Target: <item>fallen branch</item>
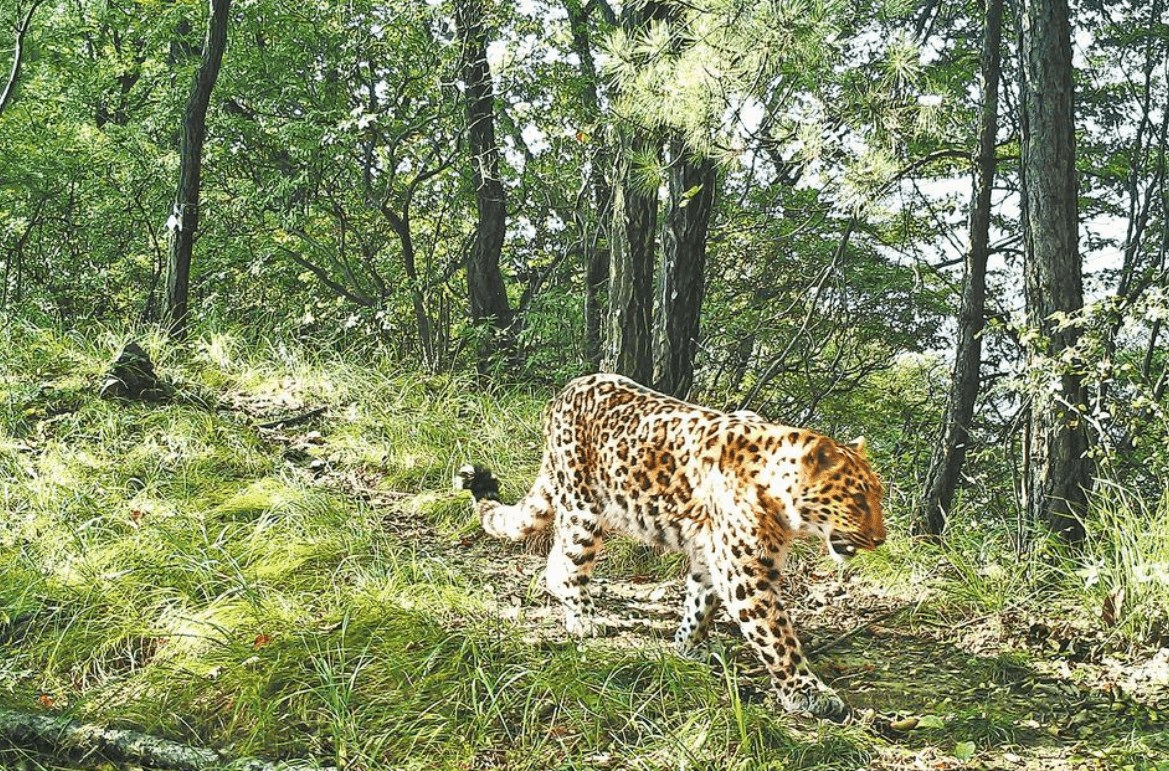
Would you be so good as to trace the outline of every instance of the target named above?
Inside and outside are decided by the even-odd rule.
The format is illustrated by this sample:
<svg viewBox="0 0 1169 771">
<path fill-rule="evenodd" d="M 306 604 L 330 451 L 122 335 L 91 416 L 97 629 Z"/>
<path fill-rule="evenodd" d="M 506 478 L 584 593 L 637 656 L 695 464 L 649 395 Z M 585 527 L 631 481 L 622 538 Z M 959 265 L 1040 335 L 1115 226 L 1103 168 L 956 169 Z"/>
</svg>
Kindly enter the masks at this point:
<svg viewBox="0 0 1169 771">
<path fill-rule="evenodd" d="M 133 730 L 107 728 L 81 723 L 62 716 L 28 714 L 0 709 L 0 750 L 9 748 L 36 751 L 56 756 L 90 760 L 99 759 L 115 764 L 130 764 L 163 771 L 217 771 L 228 769 L 235 771 L 291 771 L 295 769 L 324 769 L 319 765 L 303 761 L 275 762 L 252 758 L 233 759 L 221 752 L 206 748 L 193 747 Z"/>
<path fill-rule="evenodd" d="M 889 619 L 919 603 L 907 603 L 894 609 L 867 620 L 859 625 L 831 640 L 810 648 L 806 652 L 806 656 L 814 656 L 832 648 L 844 642 L 872 626 Z"/>
<path fill-rule="evenodd" d="M 263 429 L 274 429 L 282 426 L 286 427 L 296 425 L 310 420 L 326 412 L 327 407 L 320 407 L 310 411 L 289 417 L 257 424 L 257 427 Z"/>
</svg>

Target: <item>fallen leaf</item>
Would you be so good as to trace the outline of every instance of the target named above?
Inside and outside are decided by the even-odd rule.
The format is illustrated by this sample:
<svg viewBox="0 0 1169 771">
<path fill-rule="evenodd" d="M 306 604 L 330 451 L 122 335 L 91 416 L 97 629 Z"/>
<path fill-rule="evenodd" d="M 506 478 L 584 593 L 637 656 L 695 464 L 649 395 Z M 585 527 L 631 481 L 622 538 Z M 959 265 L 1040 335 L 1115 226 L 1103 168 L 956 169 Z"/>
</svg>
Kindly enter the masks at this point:
<svg viewBox="0 0 1169 771">
<path fill-rule="evenodd" d="M 258 649 L 268 644 L 272 641 L 272 636 L 265 634 L 260 634 L 255 639 L 253 645 L 253 649 Z"/>
<path fill-rule="evenodd" d="M 1105 626 L 1110 627 L 1115 626 L 1120 619 L 1122 607 L 1125 599 L 1125 591 L 1124 587 L 1119 587 L 1107 595 L 1103 602 L 1100 615 L 1101 619 Z"/>
</svg>

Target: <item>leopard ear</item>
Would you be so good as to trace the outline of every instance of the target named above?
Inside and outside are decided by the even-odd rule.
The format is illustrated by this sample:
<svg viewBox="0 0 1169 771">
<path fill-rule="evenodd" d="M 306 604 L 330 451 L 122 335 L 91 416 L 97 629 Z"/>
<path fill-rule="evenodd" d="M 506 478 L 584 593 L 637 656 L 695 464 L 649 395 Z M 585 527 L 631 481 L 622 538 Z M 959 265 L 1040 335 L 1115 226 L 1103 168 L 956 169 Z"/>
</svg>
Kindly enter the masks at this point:
<svg viewBox="0 0 1169 771">
<path fill-rule="evenodd" d="M 860 458 L 865 459 L 865 454 L 866 442 L 865 438 L 862 436 L 850 441 L 847 446 L 854 451 L 855 451 Z"/>
<path fill-rule="evenodd" d="M 837 465 L 839 454 L 838 445 L 832 440 L 825 438 L 820 438 L 815 445 L 815 468 L 819 471 L 825 471 Z"/>
</svg>

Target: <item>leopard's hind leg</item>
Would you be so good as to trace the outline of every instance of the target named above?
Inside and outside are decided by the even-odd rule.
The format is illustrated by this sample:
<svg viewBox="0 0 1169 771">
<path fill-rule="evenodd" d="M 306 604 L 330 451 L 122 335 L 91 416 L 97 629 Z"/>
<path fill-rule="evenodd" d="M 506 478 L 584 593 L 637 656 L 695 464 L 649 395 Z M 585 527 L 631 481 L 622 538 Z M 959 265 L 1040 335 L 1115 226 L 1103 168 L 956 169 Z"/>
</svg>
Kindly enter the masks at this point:
<svg viewBox="0 0 1169 771">
<path fill-rule="evenodd" d="M 599 512 L 585 501 L 580 500 L 576 491 L 559 490 L 554 501 L 552 481 L 555 475 L 546 456 L 541 470 L 531 490 L 515 505 L 505 505 L 499 500 L 498 481 L 490 471 L 478 466 L 464 465 L 454 475 L 454 487 L 471 491 L 475 501 L 475 508 L 485 532 L 497 537 L 520 540 L 545 529 L 555 520 L 552 544 L 547 563 L 546 581 L 549 592 L 564 606 L 566 630 L 572 635 L 595 636 L 603 633 L 603 626 L 596 619 L 588 585 L 602 539 Z"/>
<path fill-rule="evenodd" d="M 565 611 L 565 628 L 571 634 L 583 637 L 599 636 L 604 633 L 604 626 L 597 618 L 589 587 L 591 576 L 602 541 L 602 533 L 598 513 L 574 500 L 572 495 L 562 495 L 563 500 L 558 501 L 553 543 L 548 559 L 546 581 L 549 592 L 559 599 Z"/>
</svg>

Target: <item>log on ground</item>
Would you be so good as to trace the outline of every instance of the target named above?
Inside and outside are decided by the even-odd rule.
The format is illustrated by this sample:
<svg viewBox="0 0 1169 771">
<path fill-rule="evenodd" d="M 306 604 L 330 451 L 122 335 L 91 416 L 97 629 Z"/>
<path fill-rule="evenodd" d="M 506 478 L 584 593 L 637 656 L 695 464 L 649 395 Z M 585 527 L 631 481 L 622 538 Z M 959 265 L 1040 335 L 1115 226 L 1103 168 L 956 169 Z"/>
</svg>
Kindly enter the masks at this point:
<svg viewBox="0 0 1169 771">
<path fill-rule="evenodd" d="M 233 758 L 216 750 L 192 746 L 133 730 L 109 728 L 78 722 L 62 716 L 30 714 L 0 709 L 0 752 L 6 749 L 33 751 L 82 763 L 102 760 L 115 764 L 128 764 L 166 771 L 285 771 L 327 768 L 307 761 L 270 761 L 254 758 Z"/>
</svg>

